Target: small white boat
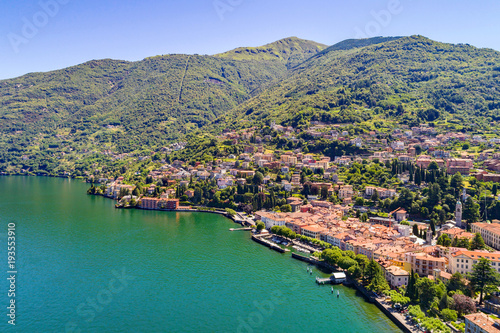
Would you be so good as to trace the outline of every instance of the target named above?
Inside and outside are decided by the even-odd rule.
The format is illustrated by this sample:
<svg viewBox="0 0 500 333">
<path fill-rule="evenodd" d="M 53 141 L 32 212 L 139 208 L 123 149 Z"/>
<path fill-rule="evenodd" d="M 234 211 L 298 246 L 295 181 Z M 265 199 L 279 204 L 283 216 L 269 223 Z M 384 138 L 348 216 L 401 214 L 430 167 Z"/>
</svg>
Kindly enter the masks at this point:
<svg viewBox="0 0 500 333">
<path fill-rule="evenodd" d="M 338 290 L 337 293 L 337 298 L 339 298 L 340 294 Z"/>
<path fill-rule="evenodd" d="M 331 292 L 333 295 L 334 290 L 332 286 L 331 288 Z"/>
</svg>

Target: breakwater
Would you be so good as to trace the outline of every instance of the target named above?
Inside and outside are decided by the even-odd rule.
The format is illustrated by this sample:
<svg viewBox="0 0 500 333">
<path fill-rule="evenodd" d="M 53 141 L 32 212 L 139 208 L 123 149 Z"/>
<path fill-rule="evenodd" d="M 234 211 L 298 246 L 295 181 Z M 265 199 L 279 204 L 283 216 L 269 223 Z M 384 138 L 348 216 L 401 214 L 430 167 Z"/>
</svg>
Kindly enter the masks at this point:
<svg viewBox="0 0 500 333">
<path fill-rule="evenodd" d="M 265 240 L 263 236 L 260 236 L 252 235 L 252 240 L 271 249 L 281 253 L 283 253 L 287 252 L 287 250 L 280 247 L 281 246 L 276 245 L 273 243 L 266 240 Z"/>
</svg>

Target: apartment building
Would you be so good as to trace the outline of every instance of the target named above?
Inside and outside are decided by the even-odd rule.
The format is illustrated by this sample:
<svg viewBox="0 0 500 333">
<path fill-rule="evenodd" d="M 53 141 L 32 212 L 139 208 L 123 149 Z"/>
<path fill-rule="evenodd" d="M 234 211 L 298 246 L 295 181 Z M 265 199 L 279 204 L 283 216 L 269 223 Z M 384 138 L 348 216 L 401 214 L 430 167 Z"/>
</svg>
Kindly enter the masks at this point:
<svg viewBox="0 0 500 333">
<path fill-rule="evenodd" d="M 468 273 L 472 272 L 473 266 L 475 264 L 479 261 L 480 258 L 485 258 L 491 261 L 491 265 L 496 271 L 500 272 L 500 252 L 496 253 L 491 253 L 484 251 L 458 251 L 451 255 L 450 258 L 449 270 L 450 270 L 452 274 L 458 272 L 464 275 Z"/>
<path fill-rule="evenodd" d="M 438 258 L 425 253 L 416 253 L 410 252 L 405 254 L 405 260 L 418 275 L 422 277 L 426 277 L 433 274 L 433 269 L 439 269 L 445 271 L 447 263 L 447 259 L 443 257 Z"/>
<path fill-rule="evenodd" d="M 486 223 L 473 223 L 471 229 L 472 233 L 480 233 L 485 242 L 485 244 L 497 250 L 500 250 L 500 223 L 494 223 L 490 224 Z"/>
</svg>

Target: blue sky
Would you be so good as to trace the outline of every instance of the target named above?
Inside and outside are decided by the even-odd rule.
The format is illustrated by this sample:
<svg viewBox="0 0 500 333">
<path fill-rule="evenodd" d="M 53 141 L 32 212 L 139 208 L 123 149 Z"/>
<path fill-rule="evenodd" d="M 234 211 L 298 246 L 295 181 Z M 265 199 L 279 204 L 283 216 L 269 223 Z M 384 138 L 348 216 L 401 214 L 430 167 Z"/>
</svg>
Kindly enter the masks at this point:
<svg viewBox="0 0 500 333">
<path fill-rule="evenodd" d="M 460 0 L 310 0 L 306 1 L 290 0 L 177 0 L 173 1 L 91 0 L 25 0 L 0 2 L 0 51 L 0 79 L 15 77 L 29 72 L 46 71 L 62 68 L 94 59 L 109 58 L 133 61 L 160 54 L 181 53 L 214 54 L 242 46 L 259 46 L 285 37 L 294 36 L 331 45 L 348 38 L 381 36 L 400 36 L 418 34 L 443 42 L 464 43 L 500 50 L 500 19 L 500 0 L 486 0 L 476 3 Z"/>
</svg>

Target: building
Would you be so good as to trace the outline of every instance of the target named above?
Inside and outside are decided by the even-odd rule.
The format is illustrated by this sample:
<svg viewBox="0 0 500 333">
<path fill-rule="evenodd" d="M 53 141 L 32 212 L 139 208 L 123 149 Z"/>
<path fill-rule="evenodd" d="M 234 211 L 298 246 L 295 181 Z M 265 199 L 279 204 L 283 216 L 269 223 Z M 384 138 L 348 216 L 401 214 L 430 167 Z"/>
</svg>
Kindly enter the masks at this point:
<svg viewBox="0 0 500 333">
<path fill-rule="evenodd" d="M 399 222 L 400 222 L 407 219 L 407 212 L 406 210 L 402 208 L 399 208 L 393 211 L 394 212 L 389 213 L 389 216 L 394 216 L 395 220 Z"/>
<path fill-rule="evenodd" d="M 473 233 L 480 233 L 485 242 L 485 244 L 497 250 L 500 250 L 500 223 L 494 223 L 490 224 L 486 223 L 473 223 L 471 229 Z"/>
<path fill-rule="evenodd" d="M 485 314 L 483 313 L 474 313 L 476 314 L 471 314 L 464 316 L 465 320 L 465 333 L 500 333 L 500 323 L 498 320 L 494 320 Z"/>
<path fill-rule="evenodd" d="M 294 166 L 296 163 L 297 165 L 297 157 L 292 155 L 284 154 L 280 157 L 281 162 L 288 166 Z"/>
<path fill-rule="evenodd" d="M 491 294 L 489 299 L 485 301 L 485 308 L 489 311 L 497 315 L 497 316 L 500 315 L 500 292 L 496 292 Z"/>
<path fill-rule="evenodd" d="M 391 287 L 398 288 L 404 285 L 405 287 L 408 283 L 410 273 L 405 270 L 399 267 L 395 266 L 390 266 L 385 269 L 385 277 Z"/>
<path fill-rule="evenodd" d="M 435 269 L 434 271 L 433 278 L 434 276 L 434 281 L 436 281 L 440 280 L 445 284 L 449 282 L 452 276 L 450 273 L 442 271 L 438 269 Z"/>
<path fill-rule="evenodd" d="M 301 228 L 302 232 L 302 235 L 306 236 L 311 238 L 320 239 L 320 233 L 327 230 L 327 229 L 318 225 L 309 225 L 311 226 L 306 226 Z"/>
<path fill-rule="evenodd" d="M 345 273 L 341 272 L 337 272 L 332 274 L 331 279 L 334 283 L 338 283 L 336 284 L 342 283 L 346 281 L 346 277 Z"/>
<path fill-rule="evenodd" d="M 422 277 L 427 277 L 433 274 L 434 269 L 438 269 L 444 271 L 446 270 L 447 259 L 442 257 L 438 258 L 425 253 L 418 253 L 410 252 L 405 254 L 405 260 L 417 274 Z"/>
<path fill-rule="evenodd" d="M 500 253 L 491 253 L 483 251 L 469 251 L 463 250 L 451 254 L 450 258 L 449 269 L 452 274 L 458 272 L 464 275 L 468 273 L 472 272 L 473 265 L 477 263 L 480 258 L 485 258 L 491 261 L 492 268 L 493 268 L 500 273 Z"/>
<path fill-rule="evenodd" d="M 140 201 L 140 207 L 143 209 L 147 209 L 154 210 L 158 209 L 158 202 L 161 200 L 157 198 L 142 198 Z"/>
<path fill-rule="evenodd" d="M 174 210 L 179 208 L 179 199 L 168 199 L 166 200 L 162 200 L 158 203 L 158 207 L 161 209 L 163 209 Z"/>
<path fill-rule="evenodd" d="M 388 218 L 372 216 L 372 217 L 369 218 L 369 223 L 374 224 L 383 225 L 388 227 L 392 227 L 396 222 L 393 218 Z"/>
<path fill-rule="evenodd" d="M 339 198 L 342 199 L 347 198 L 351 198 L 353 195 L 353 189 L 352 185 L 344 185 L 340 187 L 339 192 Z"/>
<path fill-rule="evenodd" d="M 470 170 L 473 166 L 473 161 L 469 159 L 465 159 L 451 158 L 453 159 L 449 159 L 446 161 L 447 169 L 447 173 L 450 174 L 454 174 L 458 172 L 462 174 L 469 174 Z"/>
<path fill-rule="evenodd" d="M 439 167 L 445 167 L 446 164 L 444 160 L 440 159 L 432 159 L 428 156 L 419 156 L 416 161 L 416 165 L 421 168 L 427 169 L 432 161 L 436 162 Z"/>
<path fill-rule="evenodd" d="M 274 226 L 285 226 L 286 215 L 284 214 L 272 212 L 257 212 L 255 213 L 255 217 L 258 221 L 259 219 L 265 224 L 266 228 L 266 229 L 270 229 Z"/>
</svg>

